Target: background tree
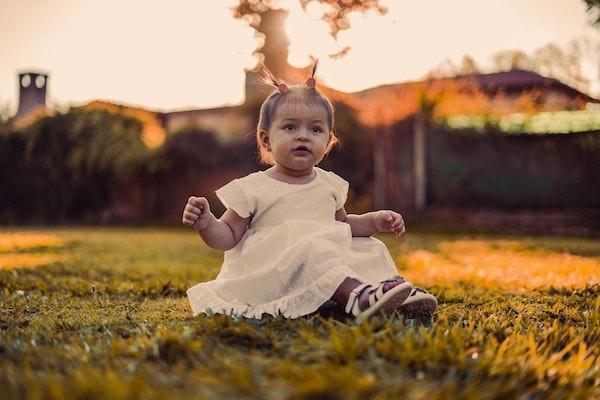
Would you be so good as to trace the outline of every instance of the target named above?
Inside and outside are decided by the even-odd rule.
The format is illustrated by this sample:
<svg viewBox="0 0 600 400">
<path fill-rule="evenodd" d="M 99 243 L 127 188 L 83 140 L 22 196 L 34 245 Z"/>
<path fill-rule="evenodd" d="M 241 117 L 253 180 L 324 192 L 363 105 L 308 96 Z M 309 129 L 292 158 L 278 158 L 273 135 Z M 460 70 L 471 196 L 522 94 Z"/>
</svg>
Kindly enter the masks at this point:
<svg viewBox="0 0 600 400">
<path fill-rule="evenodd" d="M 600 96 L 597 88 L 595 94 L 592 90 L 591 83 L 592 79 L 600 80 L 600 43 L 587 36 L 581 36 L 570 41 L 565 47 L 561 47 L 554 43 L 549 43 L 528 54 L 519 49 L 507 49 L 498 51 L 493 55 L 491 64 L 482 68 L 469 54 L 464 56 L 460 65 L 455 64 L 452 60 L 446 58 L 424 76 L 424 79 L 434 79 L 474 73 L 489 73 L 519 69 L 536 72 L 544 76 L 554 78 L 585 93 L 589 94 L 595 97 Z M 585 76 L 584 69 L 585 64 L 595 71 L 596 77 Z"/>
<path fill-rule="evenodd" d="M 514 69 L 518 69 L 529 70 L 532 68 L 532 64 L 530 58 L 524 51 L 516 49 L 508 49 L 496 52 L 492 57 L 493 67 L 496 71 L 506 71 Z"/>
<path fill-rule="evenodd" d="M 583 92 L 589 92 L 591 80 L 583 72 L 583 64 L 588 63 L 592 65 L 597 74 L 596 78 L 600 80 L 600 42 L 595 41 L 588 37 L 580 37 L 570 41 L 566 47 L 561 47 L 554 43 L 549 43 L 535 50 L 531 54 L 527 54 L 520 50 L 510 49 L 497 52 L 493 57 L 492 69 L 496 71 L 506 71 L 512 69 L 521 69 L 533 71 L 545 76 L 554 78 Z"/>
<path fill-rule="evenodd" d="M 425 79 L 434 79 L 446 77 L 452 77 L 458 75 L 463 75 L 476 74 L 481 72 L 481 68 L 472 56 L 468 55 L 464 55 L 460 65 L 456 65 L 448 58 L 446 58 L 433 69 L 428 72 L 425 76 Z"/>
<path fill-rule="evenodd" d="M 261 61 L 278 77 L 286 79 L 291 68 L 287 61 L 288 55 L 289 41 L 285 33 L 284 24 L 288 11 L 279 6 L 278 2 L 271 0 L 239 0 L 238 4 L 232 9 L 235 18 L 244 19 L 264 40 L 263 45 L 255 51 Z M 374 8 L 381 16 L 386 13 L 387 9 L 379 4 L 379 0 L 317 0 L 322 4 L 324 11 L 322 18 L 330 27 L 330 33 L 335 40 L 339 32 L 351 26 L 347 17 L 349 13 L 359 11 L 363 13 Z M 334 57 L 343 56 L 350 49 L 344 48 L 338 52 L 329 56 Z M 298 0 L 304 10 L 311 0 Z"/>
<path fill-rule="evenodd" d="M 586 4 L 587 8 L 587 12 L 590 19 L 590 23 L 595 27 L 600 28 L 600 1 L 598 0 L 583 0 Z"/>
<path fill-rule="evenodd" d="M 480 69 L 474 58 L 469 55 L 465 55 L 462 60 L 459 72 L 461 75 L 475 74 L 480 72 Z"/>
<path fill-rule="evenodd" d="M 450 77 L 458 75 L 459 67 L 453 63 L 451 59 L 446 57 L 435 67 L 429 71 L 424 75 L 424 79 L 436 79 L 444 77 Z"/>
</svg>

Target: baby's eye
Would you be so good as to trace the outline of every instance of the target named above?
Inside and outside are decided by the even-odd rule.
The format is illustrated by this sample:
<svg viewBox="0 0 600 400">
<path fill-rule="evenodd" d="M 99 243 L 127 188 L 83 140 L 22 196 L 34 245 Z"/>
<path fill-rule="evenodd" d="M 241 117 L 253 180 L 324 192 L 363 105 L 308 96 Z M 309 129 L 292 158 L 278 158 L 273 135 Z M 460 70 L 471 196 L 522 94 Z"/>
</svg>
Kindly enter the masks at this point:
<svg viewBox="0 0 600 400">
<path fill-rule="evenodd" d="M 291 124 L 286 124 L 288 125 L 284 125 L 283 128 L 285 130 L 291 130 L 295 129 L 295 126 Z"/>
<path fill-rule="evenodd" d="M 313 132 L 318 133 L 324 132 L 323 131 L 321 127 L 315 127 L 311 130 L 313 130 Z"/>
</svg>

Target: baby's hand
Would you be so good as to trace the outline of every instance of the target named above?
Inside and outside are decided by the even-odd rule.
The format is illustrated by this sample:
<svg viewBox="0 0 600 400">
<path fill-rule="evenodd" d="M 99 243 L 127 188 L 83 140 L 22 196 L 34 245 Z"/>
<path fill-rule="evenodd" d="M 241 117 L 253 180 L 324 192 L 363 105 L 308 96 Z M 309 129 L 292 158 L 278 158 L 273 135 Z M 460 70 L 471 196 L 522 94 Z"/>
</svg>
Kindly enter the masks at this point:
<svg viewBox="0 0 600 400">
<path fill-rule="evenodd" d="M 198 230 L 202 230 L 208 227 L 211 221 L 211 217 L 214 217 L 211 212 L 208 200 L 204 197 L 198 197 L 190 196 L 184 209 L 182 222 L 185 226 L 192 227 Z"/>
<path fill-rule="evenodd" d="M 375 213 L 373 220 L 374 225 L 377 232 L 394 232 L 396 238 L 400 238 L 405 232 L 405 224 L 402 216 L 398 213 L 394 211 L 388 210 L 380 210 Z"/>
</svg>

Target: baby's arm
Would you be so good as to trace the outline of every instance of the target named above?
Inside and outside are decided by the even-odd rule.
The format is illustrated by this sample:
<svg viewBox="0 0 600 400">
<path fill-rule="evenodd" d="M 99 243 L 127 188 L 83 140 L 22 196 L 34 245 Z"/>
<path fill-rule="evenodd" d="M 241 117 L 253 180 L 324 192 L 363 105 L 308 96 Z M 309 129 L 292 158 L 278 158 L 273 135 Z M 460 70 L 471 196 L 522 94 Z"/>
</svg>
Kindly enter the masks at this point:
<svg viewBox="0 0 600 400">
<path fill-rule="evenodd" d="M 203 197 L 192 197 L 189 198 L 183 214 L 183 224 L 187 226 L 194 227 L 207 245 L 215 249 L 225 251 L 235 247 L 243 235 L 250 221 L 250 217 L 246 218 L 242 218 L 233 210 L 227 209 L 220 219 L 217 219 L 210 210 L 210 207 L 207 199 Z"/>
<path fill-rule="evenodd" d="M 391 210 L 383 210 L 365 213 L 360 215 L 354 214 L 347 215 L 344 207 L 338 210 L 335 216 L 336 220 L 349 223 L 353 237 L 362 236 L 371 236 L 378 232 L 393 232 L 399 239 L 405 232 L 405 227 L 403 219 L 401 215 Z"/>
<path fill-rule="evenodd" d="M 336 220 L 347 223 L 350 225 L 353 237 L 362 236 L 371 236 L 377 232 L 375 228 L 373 221 L 373 216 L 374 212 L 371 212 L 360 215 L 356 214 L 352 214 L 348 215 L 344 207 L 336 211 Z"/>
</svg>

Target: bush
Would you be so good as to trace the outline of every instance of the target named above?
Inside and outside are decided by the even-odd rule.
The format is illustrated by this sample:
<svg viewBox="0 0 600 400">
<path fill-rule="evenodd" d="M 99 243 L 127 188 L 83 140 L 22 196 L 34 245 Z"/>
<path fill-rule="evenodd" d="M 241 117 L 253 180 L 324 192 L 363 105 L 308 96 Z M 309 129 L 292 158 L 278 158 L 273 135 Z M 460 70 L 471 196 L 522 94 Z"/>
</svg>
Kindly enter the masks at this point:
<svg viewBox="0 0 600 400">
<path fill-rule="evenodd" d="M 115 187 L 133 177 L 150 152 L 141 139 L 142 126 L 138 120 L 103 110 L 92 110 L 72 109 L 65 113 L 42 118 L 26 128 L 16 130 L 5 126 L 0 138 L 0 159 L 2 184 L 0 205 L 3 211 L 0 217 L 4 222 L 26 222 L 39 223 L 90 220 L 110 204 L 111 194 Z"/>
</svg>

